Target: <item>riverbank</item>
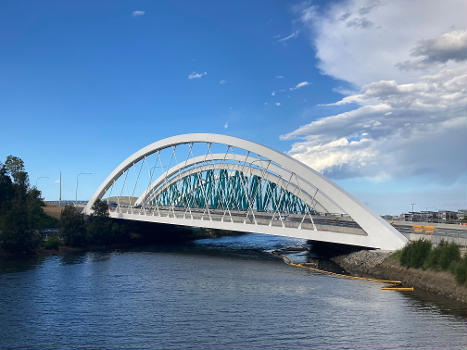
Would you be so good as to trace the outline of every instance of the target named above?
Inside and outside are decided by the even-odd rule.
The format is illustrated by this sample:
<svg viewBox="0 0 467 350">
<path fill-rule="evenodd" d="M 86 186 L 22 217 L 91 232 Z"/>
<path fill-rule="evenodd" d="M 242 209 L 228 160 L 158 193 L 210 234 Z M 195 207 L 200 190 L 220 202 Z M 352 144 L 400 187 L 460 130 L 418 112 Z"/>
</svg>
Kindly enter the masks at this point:
<svg viewBox="0 0 467 350">
<path fill-rule="evenodd" d="M 131 233 L 126 241 L 102 245 L 94 244 L 89 244 L 82 246 L 69 246 L 64 244 L 62 239 L 61 244 L 54 249 L 47 249 L 43 243 L 33 252 L 26 253 L 10 252 L 0 247 L 0 258 L 29 258 L 33 256 L 42 256 L 59 255 L 76 252 L 95 251 L 122 250 L 142 247 L 161 244 L 179 244 L 201 239 L 211 239 L 227 236 L 240 236 L 246 234 L 242 232 L 212 230 L 214 229 L 188 228 L 180 227 L 171 225 L 157 224 L 136 223 L 130 227 Z"/>
<path fill-rule="evenodd" d="M 417 290 L 421 290 L 464 303 L 467 301 L 467 295 L 465 285 L 461 285 L 456 282 L 455 278 L 451 273 L 444 271 L 438 271 L 409 268 L 401 266 L 397 258 L 390 252 L 374 250 L 361 250 L 345 254 L 332 257 L 329 259 L 337 264 L 349 273 L 353 275 L 382 279 L 395 280 L 400 280 L 403 286 L 409 287 L 413 287 Z"/>
</svg>

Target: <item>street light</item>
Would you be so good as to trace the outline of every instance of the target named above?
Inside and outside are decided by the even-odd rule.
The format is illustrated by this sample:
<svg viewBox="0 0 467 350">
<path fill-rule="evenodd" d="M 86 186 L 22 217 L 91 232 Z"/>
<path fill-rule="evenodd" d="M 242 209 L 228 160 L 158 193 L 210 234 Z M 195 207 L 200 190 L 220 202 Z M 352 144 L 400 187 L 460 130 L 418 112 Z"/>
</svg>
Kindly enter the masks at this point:
<svg viewBox="0 0 467 350">
<path fill-rule="evenodd" d="M 82 175 L 90 175 L 95 173 L 86 172 L 82 172 L 77 175 L 76 187 L 75 196 L 75 205 L 77 205 L 78 186 L 79 182 L 79 176 Z"/>
</svg>

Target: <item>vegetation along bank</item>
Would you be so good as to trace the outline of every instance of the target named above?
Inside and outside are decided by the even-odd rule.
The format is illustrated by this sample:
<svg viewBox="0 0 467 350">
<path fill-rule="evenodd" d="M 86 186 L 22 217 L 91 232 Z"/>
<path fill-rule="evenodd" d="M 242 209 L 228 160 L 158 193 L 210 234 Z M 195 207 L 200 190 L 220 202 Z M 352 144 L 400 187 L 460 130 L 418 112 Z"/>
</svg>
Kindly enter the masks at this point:
<svg viewBox="0 0 467 350">
<path fill-rule="evenodd" d="M 400 280 L 402 285 L 436 294 L 455 300 L 466 303 L 466 256 L 461 257 L 458 245 L 442 242 L 434 248 L 429 241 L 421 240 L 411 242 L 403 249 L 393 253 L 375 250 L 361 250 L 346 254 L 334 256 L 330 259 L 353 275 L 365 276 L 391 280 Z"/>
</svg>

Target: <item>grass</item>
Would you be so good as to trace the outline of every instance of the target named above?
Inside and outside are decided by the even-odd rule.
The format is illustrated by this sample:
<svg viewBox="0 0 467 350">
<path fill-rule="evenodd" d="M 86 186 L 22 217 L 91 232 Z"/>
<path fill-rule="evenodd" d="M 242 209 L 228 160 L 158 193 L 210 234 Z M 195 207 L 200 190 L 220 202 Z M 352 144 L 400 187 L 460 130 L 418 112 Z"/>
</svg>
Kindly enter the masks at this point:
<svg viewBox="0 0 467 350">
<path fill-rule="evenodd" d="M 466 257 L 461 258 L 459 248 L 456 244 L 447 242 L 442 240 L 438 246 L 433 247 L 430 241 L 424 240 L 419 240 L 417 241 L 413 241 L 408 244 L 401 250 L 396 252 L 395 255 L 399 260 L 402 266 L 416 268 L 428 269 L 438 271 L 449 271 L 455 276 L 456 280 L 459 284 L 466 284 Z"/>
<path fill-rule="evenodd" d="M 44 243 L 44 248 L 51 250 L 56 250 L 62 245 L 62 241 L 57 237 L 55 236 L 51 236 L 53 237 L 49 237 Z"/>
</svg>

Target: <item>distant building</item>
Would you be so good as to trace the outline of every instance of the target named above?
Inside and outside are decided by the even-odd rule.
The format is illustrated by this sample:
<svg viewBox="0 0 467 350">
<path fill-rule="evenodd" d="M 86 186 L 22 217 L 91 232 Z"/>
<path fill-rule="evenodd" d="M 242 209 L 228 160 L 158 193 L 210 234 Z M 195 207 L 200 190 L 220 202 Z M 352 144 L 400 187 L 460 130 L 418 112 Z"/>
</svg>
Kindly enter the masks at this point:
<svg viewBox="0 0 467 350">
<path fill-rule="evenodd" d="M 394 216 L 393 219 L 402 221 L 417 222 L 447 223 L 456 223 L 460 222 L 463 218 L 467 217 L 467 209 L 460 209 L 462 210 L 454 211 L 445 210 L 435 211 L 429 211 L 413 212 L 403 213 L 398 216 Z M 383 217 L 389 220 L 389 215 Z"/>
<path fill-rule="evenodd" d="M 459 209 L 457 212 L 457 220 L 459 221 L 467 217 L 467 209 Z"/>
<path fill-rule="evenodd" d="M 440 218 L 440 222 L 447 223 L 457 223 L 458 219 L 457 214 L 457 212 L 445 210 L 441 211 L 439 211 L 438 214 Z"/>
<path fill-rule="evenodd" d="M 419 221 L 428 222 L 435 222 L 433 223 L 439 222 L 439 217 L 438 212 L 432 211 L 421 211 L 420 214 L 421 220 Z"/>
</svg>

